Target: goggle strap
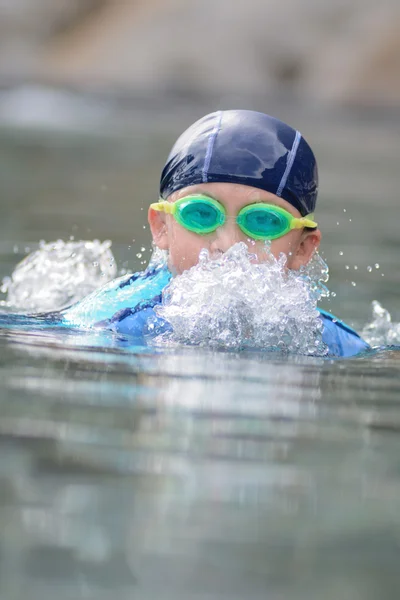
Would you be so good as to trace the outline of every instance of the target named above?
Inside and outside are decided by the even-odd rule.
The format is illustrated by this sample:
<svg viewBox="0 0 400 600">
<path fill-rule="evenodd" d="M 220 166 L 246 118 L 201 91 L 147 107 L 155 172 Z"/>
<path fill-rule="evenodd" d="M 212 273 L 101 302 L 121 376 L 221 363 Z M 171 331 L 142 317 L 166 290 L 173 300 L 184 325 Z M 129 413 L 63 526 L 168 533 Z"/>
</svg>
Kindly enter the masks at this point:
<svg viewBox="0 0 400 600">
<path fill-rule="evenodd" d="M 314 214 L 312 213 L 300 219 L 302 223 L 302 227 L 305 227 L 314 228 L 318 227 L 318 223 L 314 221 Z"/>
<path fill-rule="evenodd" d="M 168 214 L 174 214 L 175 212 L 175 204 L 167 201 L 159 201 L 161 202 L 154 203 L 150 205 L 151 208 L 155 210 L 160 212 L 164 212 Z"/>
<path fill-rule="evenodd" d="M 305 227 L 314 228 L 315 228 L 319 225 L 313 220 L 314 216 L 315 215 L 311 214 L 301 218 L 294 218 L 291 223 L 291 229 L 301 229 Z"/>
</svg>

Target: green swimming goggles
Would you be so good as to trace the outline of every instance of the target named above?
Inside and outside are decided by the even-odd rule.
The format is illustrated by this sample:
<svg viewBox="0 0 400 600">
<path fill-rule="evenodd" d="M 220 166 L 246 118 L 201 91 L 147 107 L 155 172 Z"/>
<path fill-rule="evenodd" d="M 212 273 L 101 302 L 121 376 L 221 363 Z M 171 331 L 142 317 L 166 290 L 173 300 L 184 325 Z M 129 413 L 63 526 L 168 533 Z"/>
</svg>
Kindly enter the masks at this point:
<svg viewBox="0 0 400 600">
<path fill-rule="evenodd" d="M 236 218 L 237 226 L 248 236 L 256 240 L 273 240 L 284 235 L 293 229 L 300 229 L 305 227 L 316 228 L 318 224 L 313 221 L 313 214 L 300 218 L 296 218 L 287 211 L 279 206 L 263 203 L 248 204 L 240 210 Z M 227 218 L 224 206 L 219 202 L 207 196 L 199 194 L 183 197 L 175 202 L 161 201 L 150 205 L 152 209 L 173 215 L 176 221 L 187 230 L 203 235 L 211 233 L 224 224 Z"/>
</svg>

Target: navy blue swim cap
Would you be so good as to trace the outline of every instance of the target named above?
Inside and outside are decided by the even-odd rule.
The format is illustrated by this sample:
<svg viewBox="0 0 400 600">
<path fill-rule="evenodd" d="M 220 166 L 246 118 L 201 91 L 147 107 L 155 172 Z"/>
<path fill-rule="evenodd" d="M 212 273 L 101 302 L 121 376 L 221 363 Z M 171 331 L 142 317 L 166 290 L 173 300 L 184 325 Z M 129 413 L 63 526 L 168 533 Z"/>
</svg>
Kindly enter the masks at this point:
<svg viewBox="0 0 400 600">
<path fill-rule="evenodd" d="M 205 116 L 193 124 L 178 138 L 169 155 L 161 176 L 160 187 L 161 198 L 166 198 L 175 191 L 191 185 L 210 182 L 224 182 L 248 185 L 270 192 L 286 200 L 304 216 L 314 212 L 318 189 L 318 171 L 315 157 L 310 147 L 300 133 L 281 121 L 266 114 L 247 110 L 229 110 L 215 112 Z"/>
</svg>

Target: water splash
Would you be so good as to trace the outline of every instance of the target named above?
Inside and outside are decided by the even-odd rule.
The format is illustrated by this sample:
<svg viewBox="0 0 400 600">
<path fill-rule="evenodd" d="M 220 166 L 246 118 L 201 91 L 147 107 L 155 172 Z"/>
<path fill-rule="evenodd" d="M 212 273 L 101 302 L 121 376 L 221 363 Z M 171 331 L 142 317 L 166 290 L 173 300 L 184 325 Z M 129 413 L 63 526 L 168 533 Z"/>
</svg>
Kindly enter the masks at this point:
<svg viewBox="0 0 400 600">
<path fill-rule="evenodd" d="M 310 261 L 306 265 L 301 267 L 299 271 L 303 279 L 309 287 L 312 296 L 317 302 L 322 298 L 326 298 L 330 296 L 330 292 L 327 286 L 325 285 L 329 279 L 329 268 L 326 262 L 322 258 L 319 253 L 315 251 Z"/>
<path fill-rule="evenodd" d="M 6 305 L 16 311 L 40 312 L 58 310 L 76 302 L 114 277 L 117 271 L 115 262 L 111 249 L 111 241 L 66 241 L 59 240 L 51 243 L 41 242 L 38 249 L 27 256 L 16 266 L 11 276 L 3 279 L 1 291 L 7 295 Z"/>
<path fill-rule="evenodd" d="M 372 301 L 372 312 L 373 320 L 363 327 L 362 336 L 370 345 L 374 347 L 386 345 L 400 345 L 400 323 L 394 323 L 392 322 L 390 313 L 377 301 Z"/>
<path fill-rule="evenodd" d="M 328 352 L 322 340 L 322 321 L 316 308 L 316 302 L 326 290 L 326 286 L 321 287 L 321 277 L 324 281 L 327 273 L 317 275 L 319 258 L 308 270 L 297 272 L 286 269 L 286 256 L 282 254 L 277 260 L 268 252 L 265 262 L 257 262 L 256 256 L 250 253 L 244 243 L 237 243 L 221 256 L 212 258 L 207 250 L 201 250 L 199 264 L 173 279 L 164 292 L 162 305 L 156 308 L 157 315 L 169 323 L 173 329 L 156 338 L 156 344 L 167 344 L 181 343 L 217 348 L 241 349 L 245 348 L 260 349 L 271 349 L 302 354 L 322 356 Z"/>
</svg>

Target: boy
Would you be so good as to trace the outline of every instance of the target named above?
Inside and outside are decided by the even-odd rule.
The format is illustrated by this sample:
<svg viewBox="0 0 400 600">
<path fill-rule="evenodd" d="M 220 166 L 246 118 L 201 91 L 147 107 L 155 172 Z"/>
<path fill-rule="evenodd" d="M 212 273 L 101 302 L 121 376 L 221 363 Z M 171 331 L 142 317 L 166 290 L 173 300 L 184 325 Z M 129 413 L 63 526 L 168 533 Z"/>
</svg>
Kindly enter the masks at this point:
<svg viewBox="0 0 400 600">
<path fill-rule="evenodd" d="M 197 121 L 182 134 L 173 147 L 162 173 L 160 185 L 160 202 L 150 205 L 148 217 L 154 243 L 158 248 L 168 251 L 168 267 L 171 275 L 178 275 L 198 263 L 200 250 L 206 247 L 213 255 L 225 252 L 240 240 L 261 260 L 265 249 L 265 241 L 270 240 L 270 250 L 276 258 L 283 252 L 287 257 L 286 268 L 296 270 L 307 265 L 320 243 L 321 234 L 313 217 L 318 189 L 318 176 L 316 160 L 311 149 L 300 133 L 282 122 L 266 114 L 244 110 L 229 110 L 212 113 Z M 323 340 L 328 347 L 330 356 L 351 356 L 369 348 L 356 332 L 327 313 L 320 311 L 323 322 Z M 154 316 L 153 306 L 161 302 L 161 295 L 156 293 L 132 307 L 121 310 L 106 322 L 107 326 L 118 332 L 140 336 L 150 316 Z M 149 275 L 145 273 L 123 282 L 123 287 Z M 150 279 L 156 274 L 150 272 Z"/>
</svg>

